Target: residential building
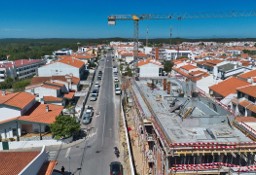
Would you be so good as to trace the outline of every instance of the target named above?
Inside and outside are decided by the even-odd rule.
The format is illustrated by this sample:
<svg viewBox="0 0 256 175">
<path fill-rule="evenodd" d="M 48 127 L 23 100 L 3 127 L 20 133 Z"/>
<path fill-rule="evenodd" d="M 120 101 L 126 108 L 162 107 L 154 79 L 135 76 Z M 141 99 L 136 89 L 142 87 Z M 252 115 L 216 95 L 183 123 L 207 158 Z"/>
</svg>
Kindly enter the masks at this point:
<svg viewBox="0 0 256 175">
<path fill-rule="evenodd" d="M 243 66 L 242 66 L 236 62 L 235 63 L 229 62 L 225 62 L 225 61 L 221 63 L 216 66 L 214 66 L 213 73 L 214 77 L 218 78 L 216 79 L 221 79 L 223 80 L 229 77 L 237 75 L 249 70 L 251 70 L 250 68 Z"/>
<path fill-rule="evenodd" d="M 41 77 L 61 76 L 64 76 L 68 74 L 78 78 L 83 79 L 85 78 L 86 71 L 85 64 L 84 62 L 78 59 L 68 57 L 63 59 L 62 59 L 53 63 L 43 66 L 38 69 L 38 76 Z"/>
<path fill-rule="evenodd" d="M 38 69 L 39 67 L 44 65 L 46 63 L 44 60 L 38 59 L 20 59 L 22 60 L 8 61 L 4 61 L 0 62 L 0 81 L 4 81 L 7 77 L 20 80 L 20 79 L 24 79 L 32 77 L 35 75 L 37 75 Z"/>
<path fill-rule="evenodd" d="M 214 59 L 208 59 L 210 60 L 198 61 L 197 64 L 198 67 L 206 70 L 210 73 L 212 73 L 214 68 L 215 65 L 216 67 L 219 63 L 223 62 L 222 60 Z"/>
<path fill-rule="evenodd" d="M 249 85 L 240 87 L 236 89 L 237 91 L 237 95 L 232 100 L 232 108 L 235 114 L 245 116 L 251 116 L 256 117 L 256 85 L 251 85 L 251 84 Z"/>
<path fill-rule="evenodd" d="M 53 52 L 53 55 L 56 56 L 66 55 L 70 55 L 74 52 L 72 50 L 67 48 L 64 48 Z"/>
<path fill-rule="evenodd" d="M 57 83 L 63 84 L 65 85 L 67 90 L 70 91 L 76 91 L 80 90 L 81 86 L 80 83 L 80 79 L 71 75 L 66 75 L 64 76 L 57 76 L 41 77 L 33 77 L 31 80 L 31 84 L 29 85 L 34 85 L 41 84 L 48 81 L 49 83 L 49 81 Z"/>
<path fill-rule="evenodd" d="M 45 149 L 45 147 L 44 147 L 39 151 L 16 151 L 0 152 L 0 157 L 1 161 L 0 168 L 0 174 L 5 175 L 12 175 L 16 174 L 21 175 L 31 175 L 40 174 L 44 173 L 44 175 L 51 175 L 53 172 L 54 168 L 56 164 L 56 161 L 52 161 L 48 162 L 48 154 Z M 48 170 L 47 174 L 46 170 Z"/>
<path fill-rule="evenodd" d="M 251 84 L 247 82 L 235 77 L 230 77 L 225 80 L 209 87 L 209 94 L 214 97 L 218 100 L 221 100 L 231 94 L 236 94 L 236 90 L 237 88 L 249 85 Z"/>
<path fill-rule="evenodd" d="M 26 92 L 11 93 L 7 93 L 3 90 L 0 96 L 0 111 L 1 115 L 0 120 L 0 135 L 2 139 L 13 138 L 19 141 L 19 138 L 22 134 L 30 132 L 42 132 L 49 131 L 49 125 L 55 121 L 56 116 L 61 115 L 63 107 L 49 104 L 50 105 L 42 104 L 36 102 L 34 95 Z"/>
<path fill-rule="evenodd" d="M 62 95 L 69 92 L 64 84 L 57 83 L 53 81 L 46 81 L 40 84 L 37 84 L 28 86 L 25 88 L 25 92 L 28 92 L 36 96 L 36 100 L 40 102 L 43 101 L 44 96 L 59 97 L 64 96 Z"/>
<path fill-rule="evenodd" d="M 256 82 L 256 69 L 254 70 L 247 71 L 237 76 L 239 78 L 250 83 L 255 82 Z"/>
<path fill-rule="evenodd" d="M 138 77 L 157 77 L 162 76 L 163 72 L 163 67 L 161 63 L 157 61 L 150 58 L 147 59 L 138 61 L 137 65 L 137 69 Z"/>
</svg>

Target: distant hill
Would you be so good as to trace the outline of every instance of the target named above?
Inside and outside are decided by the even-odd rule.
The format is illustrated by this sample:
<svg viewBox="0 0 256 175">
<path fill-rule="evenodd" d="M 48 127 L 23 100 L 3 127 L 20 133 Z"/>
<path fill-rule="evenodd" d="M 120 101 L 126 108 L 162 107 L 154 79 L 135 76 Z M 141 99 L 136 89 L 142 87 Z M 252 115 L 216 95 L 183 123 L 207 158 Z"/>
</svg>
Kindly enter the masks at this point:
<svg viewBox="0 0 256 175">
<path fill-rule="evenodd" d="M 51 55 L 53 51 L 63 48 L 69 48 L 75 50 L 78 48 L 78 42 L 81 45 L 88 45 L 107 44 L 111 41 L 134 41 L 130 38 L 121 38 L 115 37 L 117 38 L 104 38 L 90 39 L 68 38 L 57 38 L 37 39 L 15 38 L 0 39 L 0 59 L 6 59 L 6 55 L 10 55 L 9 59 L 11 60 L 32 58 L 37 59 L 44 55 Z M 220 42 L 243 41 L 256 41 L 256 38 L 219 38 L 197 39 L 176 38 L 172 38 L 171 41 L 172 44 L 179 44 L 183 42 L 204 42 L 211 41 Z M 149 45 L 155 44 L 170 43 L 170 38 L 156 38 L 154 39 L 149 39 Z M 139 41 L 145 44 L 146 40 L 141 38 Z"/>
</svg>

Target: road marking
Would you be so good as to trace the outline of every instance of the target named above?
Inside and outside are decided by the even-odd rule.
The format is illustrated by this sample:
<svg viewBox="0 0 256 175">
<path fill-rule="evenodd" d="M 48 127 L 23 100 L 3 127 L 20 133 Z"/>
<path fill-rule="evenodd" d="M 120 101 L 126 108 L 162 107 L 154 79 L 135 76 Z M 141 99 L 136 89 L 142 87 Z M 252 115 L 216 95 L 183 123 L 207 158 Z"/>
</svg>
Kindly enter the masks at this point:
<svg viewBox="0 0 256 175">
<path fill-rule="evenodd" d="M 102 141 L 101 148 L 103 146 L 104 138 L 104 134 L 106 119 L 105 121 L 106 115 L 106 110 L 104 114 L 103 124 L 102 137 Z"/>
<path fill-rule="evenodd" d="M 65 158 L 69 158 L 69 154 L 70 154 L 71 147 L 70 146 L 67 150 L 66 155 L 65 153 Z"/>
</svg>

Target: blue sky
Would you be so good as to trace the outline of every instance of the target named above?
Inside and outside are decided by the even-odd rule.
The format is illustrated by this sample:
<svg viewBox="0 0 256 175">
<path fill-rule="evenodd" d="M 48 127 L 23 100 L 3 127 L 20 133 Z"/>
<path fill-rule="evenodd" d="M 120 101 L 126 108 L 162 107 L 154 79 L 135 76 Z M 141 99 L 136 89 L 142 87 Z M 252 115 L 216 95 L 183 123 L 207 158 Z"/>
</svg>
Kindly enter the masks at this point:
<svg viewBox="0 0 256 175">
<path fill-rule="evenodd" d="M 132 21 L 117 21 L 117 26 L 107 26 L 107 18 L 109 15 L 128 14 L 168 14 L 174 12 L 185 12 L 189 13 L 200 12 L 223 12 L 244 10 L 248 11 L 252 10 L 256 10 L 256 0 L 7 0 L 1 0 L 0 5 L 0 38 L 82 38 L 133 37 L 133 25 Z M 223 37 L 256 37 L 256 17 L 217 19 L 189 19 L 180 21 L 172 20 L 163 20 L 140 21 L 140 37 L 145 39 L 147 27 L 149 31 L 148 34 L 149 38 L 165 37 L 169 37 L 170 28 L 172 28 L 172 37 L 200 38 Z"/>
</svg>

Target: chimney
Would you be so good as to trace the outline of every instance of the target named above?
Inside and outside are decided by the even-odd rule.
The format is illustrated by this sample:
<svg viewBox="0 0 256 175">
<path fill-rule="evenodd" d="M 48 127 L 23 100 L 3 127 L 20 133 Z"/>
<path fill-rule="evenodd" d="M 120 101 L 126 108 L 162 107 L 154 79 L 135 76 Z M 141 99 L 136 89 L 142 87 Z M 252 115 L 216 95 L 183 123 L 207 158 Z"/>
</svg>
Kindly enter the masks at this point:
<svg viewBox="0 0 256 175">
<path fill-rule="evenodd" d="M 2 90 L 2 96 L 5 96 L 6 95 L 6 91 L 4 90 Z"/>
<path fill-rule="evenodd" d="M 155 48 L 155 59 L 158 60 L 159 60 L 159 48 Z"/>
<path fill-rule="evenodd" d="M 167 83 L 167 94 L 170 94 L 171 88 L 171 82 L 169 80 Z"/>
<path fill-rule="evenodd" d="M 49 107 L 50 106 L 46 105 L 46 112 L 49 112 Z"/>
<path fill-rule="evenodd" d="M 163 89 L 165 92 L 167 88 L 166 87 L 167 83 L 167 79 L 163 79 Z"/>
</svg>

